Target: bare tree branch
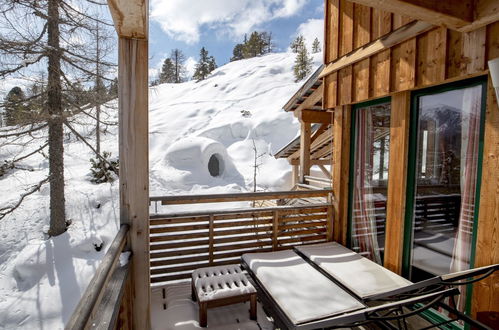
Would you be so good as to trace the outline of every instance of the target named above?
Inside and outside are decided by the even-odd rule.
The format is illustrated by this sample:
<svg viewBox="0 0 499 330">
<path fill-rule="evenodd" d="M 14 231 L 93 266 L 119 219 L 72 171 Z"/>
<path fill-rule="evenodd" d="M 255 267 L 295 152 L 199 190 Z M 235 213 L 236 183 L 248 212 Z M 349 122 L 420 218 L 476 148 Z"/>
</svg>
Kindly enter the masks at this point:
<svg viewBox="0 0 499 330">
<path fill-rule="evenodd" d="M 49 178 L 45 178 L 45 179 L 41 181 L 37 184 L 31 187 L 32 188 L 25 193 L 21 195 L 19 200 L 12 206 L 8 206 L 6 207 L 0 208 L 0 219 L 2 219 L 7 215 L 13 212 L 21 205 L 25 198 L 33 194 L 39 190 L 43 184 L 47 183 L 49 180 Z"/>
</svg>

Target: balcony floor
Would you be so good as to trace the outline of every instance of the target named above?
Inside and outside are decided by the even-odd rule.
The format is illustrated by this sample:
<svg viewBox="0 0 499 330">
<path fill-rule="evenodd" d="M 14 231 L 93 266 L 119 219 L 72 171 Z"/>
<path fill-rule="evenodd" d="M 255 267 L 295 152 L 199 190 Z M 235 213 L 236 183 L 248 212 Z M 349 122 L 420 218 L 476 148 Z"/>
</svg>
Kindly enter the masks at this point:
<svg viewBox="0 0 499 330">
<path fill-rule="evenodd" d="M 157 330 L 181 330 L 202 329 L 198 323 L 198 307 L 197 303 L 191 300 L 191 291 L 190 282 L 182 282 L 184 283 L 172 284 L 162 287 L 156 287 L 152 289 L 152 307 L 151 314 L 152 329 Z M 219 330 L 273 330 L 273 323 L 268 320 L 260 304 L 258 304 L 257 318 L 258 323 L 249 319 L 249 302 L 216 308 L 208 309 L 208 328 Z"/>
</svg>

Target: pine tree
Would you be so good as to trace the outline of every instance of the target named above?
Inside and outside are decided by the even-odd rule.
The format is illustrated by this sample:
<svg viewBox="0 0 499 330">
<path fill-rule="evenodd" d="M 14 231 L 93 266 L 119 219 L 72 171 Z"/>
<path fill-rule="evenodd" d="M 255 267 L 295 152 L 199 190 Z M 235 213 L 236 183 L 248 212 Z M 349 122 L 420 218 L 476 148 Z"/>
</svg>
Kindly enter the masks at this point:
<svg viewBox="0 0 499 330">
<path fill-rule="evenodd" d="M 24 91 L 20 87 L 16 86 L 11 89 L 5 98 L 4 104 L 4 110 L 3 114 L 5 123 L 8 126 L 16 125 L 22 122 L 26 114 L 26 107 L 24 101 L 26 98 Z"/>
<path fill-rule="evenodd" d="M 230 61 L 235 61 L 239 60 L 244 59 L 244 45 L 242 44 L 236 44 L 233 50 L 233 55 L 230 59 Z"/>
<path fill-rule="evenodd" d="M 254 31 L 250 36 L 250 37 L 246 43 L 244 50 L 244 57 L 246 58 L 250 58 L 255 57 L 261 54 L 262 46 L 262 42 L 260 34 L 258 32 Z"/>
<path fill-rule="evenodd" d="M 298 53 L 300 50 L 305 45 L 304 38 L 302 35 L 298 35 L 292 42 L 290 45 L 290 47 L 293 53 Z"/>
<path fill-rule="evenodd" d="M 312 53 L 317 53 L 321 52 L 321 46 L 319 41 L 317 37 L 316 37 L 313 42 L 312 47 Z"/>
<path fill-rule="evenodd" d="M 159 77 L 159 82 L 160 84 L 165 83 L 175 83 L 176 81 L 176 73 L 175 66 L 170 58 L 166 58 L 163 63 L 161 71 Z"/>
<path fill-rule="evenodd" d="M 210 56 L 208 62 L 208 68 L 210 73 L 215 70 L 218 66 L 217 66 L 215 58 L 212 56 Z"/>
<path fill-rule="evenodd" d="M 185 56 L 181 50 L 179 49 L 175 49 L 171 51 L 170 59 L 172 62 L 174 70 L 174 83 L 181 83 L 185 81 L 186 79 L 185 74 L 186 76 L 185 61 Z"/>
<path fill-rule="evenodd" d="M 309 55 L 306 47 L 303 43 L 299 49 L 296 56 L 294 68 L 294 75 L 296 79 L 295 81 L 297 82 L 305 78 L 311 72 L 312 68 L 312 59 Z"/>
<path fill-rule="evenodd" d="M 196 65 L 195 70 L 193 77 L 194 80 L 195 78 L 198 82 L 199 81 L 206 79 L 209 74 L 218 67 L 217 66 L 214 56 L 208 56 L 208 52 L 203 46 L 200 51 L 200 57 L 199 61 Z"/>
</svg>

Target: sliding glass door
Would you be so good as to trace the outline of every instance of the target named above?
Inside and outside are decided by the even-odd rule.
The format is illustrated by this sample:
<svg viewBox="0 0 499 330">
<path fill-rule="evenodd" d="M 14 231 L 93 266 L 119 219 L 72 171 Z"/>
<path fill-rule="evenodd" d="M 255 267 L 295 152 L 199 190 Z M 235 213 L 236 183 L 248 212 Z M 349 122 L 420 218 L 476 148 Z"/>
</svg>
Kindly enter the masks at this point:
<svg viewBox="0 0 499 330">
<path fill-rule="evenodd" d="M 390 103 L 383 99 L 382 103 L 369 104 L 354 107 L 352 138 L 353 145 L 352 154 L 351 182 L 350 213 L 350 246 L 353 250 L 382 265 L 385 236 L 386 208 L 389 152 L 390 148 Z"/>
<path fill-rule="evenodd" d="M 410 278 L 416 281 L 433 276 L 468 269 L 472 258 L 473 238 L 477 212 L 477 202 L 479 183 L 480 161 L 482 142 L 482 128 L 485 86 L 483 82 L 476 82 L 466 85 L 461 84 L 419 93 L 413 96 L 413 120 L 410 166 L 408 209 L 412 231 L 408 257 Z"/>
</svg>

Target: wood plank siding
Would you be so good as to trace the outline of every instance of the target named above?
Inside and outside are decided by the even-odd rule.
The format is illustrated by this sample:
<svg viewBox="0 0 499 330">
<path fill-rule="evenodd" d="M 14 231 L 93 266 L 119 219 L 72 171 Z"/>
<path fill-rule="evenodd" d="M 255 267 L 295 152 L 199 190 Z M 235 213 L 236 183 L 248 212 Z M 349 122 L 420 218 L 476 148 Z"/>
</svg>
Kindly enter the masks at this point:
<svg viewBox="0 0 499 330">
<path fill-rule="evenodd" d="M 352 105 L 384 97 L 391 96 L 392 107 L 390 141 L 391 153 L 399 157 L 390 159 L 388 191 L 385 266 L 398 273 L 402 272 L 403 234 L 405 206 L 409 128 L 410 99 L 411 91 L 488 74 L 486 61 L 499 57 L 499 23 L 495 9 L 486 14 L 487 20 L 480 18 L 486 5 L 494 7 L 489 1 L 463 1 L 449 16 L 460 16 L 453 12 L 468 3 L 472 3 L 474 16 L 465 19 L 466 27 L 459 29 L 435 20 L 418 21 L 417 12 L 413 18 L 400 15 L 403 11 L 390 9 L 387 4 L 402 3 L 407 1 L 391 0 L 375 8 L 365 5 L 383 2 L 375 0 L 325 0 L 325 40 L 323 80 L 323 109 L 334 109 L 333 140 L 333 165 L 332 176 L 334 196 L 333 205 L 334 219 L 333 238 L 345 244 L 348 224 L 348 170 L 349 166 L 351 113 Z M 479 211 L 475 267 L 499 262 L 499 111 L 489 76 L 485 128 L 485 133 Z M 499 282 L 498 275 L 475 285 L 472 308 L 474 313 L 482 311 L 499 311 Z M 443 1 L 437 8 L 445 11 L 450 1 Z M 426 8 L 425 15 L 430 15 L 431 8 Z"/>
</svg>

